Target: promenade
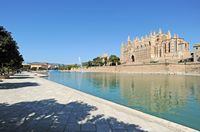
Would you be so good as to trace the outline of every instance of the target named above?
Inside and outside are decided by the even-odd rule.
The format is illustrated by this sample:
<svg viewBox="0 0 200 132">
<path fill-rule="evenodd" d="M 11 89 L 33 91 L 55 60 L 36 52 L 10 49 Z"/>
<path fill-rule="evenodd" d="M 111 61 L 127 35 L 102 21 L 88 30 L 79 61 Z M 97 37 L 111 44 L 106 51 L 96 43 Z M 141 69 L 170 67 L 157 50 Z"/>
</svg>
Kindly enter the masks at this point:
<svg viewBox="0 0 200 132">
<path fill-rule="evenodd" d="M 5 132 L 44 132 L 48 131 L 63 132 L 71 132 L 75 131 L 92 132 L 138 132 L 142 131 L 163 132 L 189 132 L 194 130 L 184 126 L 171 122 L 134 110 L 93 96 L 56 83 L 39 77 L 31 73 L 24 72 L 24 73 L 13 76 L 9 79 L 3 80 L 3 82 L 0 82 L 0 131 Z"/>
</svg>

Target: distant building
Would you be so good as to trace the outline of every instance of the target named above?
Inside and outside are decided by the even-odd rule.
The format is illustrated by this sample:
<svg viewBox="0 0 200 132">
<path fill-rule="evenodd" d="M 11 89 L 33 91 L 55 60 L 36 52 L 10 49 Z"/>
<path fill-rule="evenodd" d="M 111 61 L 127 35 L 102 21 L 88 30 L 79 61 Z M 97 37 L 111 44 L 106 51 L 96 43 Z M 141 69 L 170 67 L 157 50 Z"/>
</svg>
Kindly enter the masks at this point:
<svg viewBox="0 0 200 132">
<path fill-rule="evenodd" d="M 200 44 L 195 44 L 194 47 L 195 48 L 194 55 L 194 62 L 200 62 Z"/>
<path fill-rule="evenodd" d="M 31 65 L 27 63 L 22 63 L 22 69 L 25 71 L 29 71 L 31 66 Z"/>
<path fill-rule="evenodd" d="M 149 34 L 151 35 L 143 37 L 140 39 L 137 37 L 132 41 L 128 35 L 128 40 L 126 44 L 122 43 L 120 60 L 122 64 L 136 63 L 147 62 L 145 63 L 156 62 L 178 62 L 178 61 L 186 59 L 191 58 L 191 54 L 189 50 L 189 43 L 184 40 L 184 39 L 179 37 L 178 35 L 174 34 L 173 38 L 170 32 L 166 33 L 162 33 L 161 29 L 158 33 L 154 32 Z"/>
<path fill-rule="evenodd" d="M 41 63 L 38 62 L 34 63 L 30 63 L 30 66 L 31 70 L 47 70 L 49 67 L 48 63 Z"/>
</svg>

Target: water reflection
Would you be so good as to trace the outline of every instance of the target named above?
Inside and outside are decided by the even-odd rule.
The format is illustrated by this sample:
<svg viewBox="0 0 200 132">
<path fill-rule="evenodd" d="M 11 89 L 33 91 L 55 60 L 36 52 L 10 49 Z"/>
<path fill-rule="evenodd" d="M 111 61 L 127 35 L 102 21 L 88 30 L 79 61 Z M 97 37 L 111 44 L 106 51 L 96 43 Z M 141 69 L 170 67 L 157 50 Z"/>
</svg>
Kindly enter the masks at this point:
<svg viewBox="0 0 200 132">
<path fill-rule="evenodd" d="M 125 105 L 129 107 L 167 119 L 198 129 L 200 129 L 198 122 L 200 122 L 200 77 L 184 76 L 162 75 L 142 75 L 126 74 L 104 73 L 66 73 L 54 72 L 50 74 L 49 79 L 80 90 L 112 101 L 118 103 Z"/>
</svg>

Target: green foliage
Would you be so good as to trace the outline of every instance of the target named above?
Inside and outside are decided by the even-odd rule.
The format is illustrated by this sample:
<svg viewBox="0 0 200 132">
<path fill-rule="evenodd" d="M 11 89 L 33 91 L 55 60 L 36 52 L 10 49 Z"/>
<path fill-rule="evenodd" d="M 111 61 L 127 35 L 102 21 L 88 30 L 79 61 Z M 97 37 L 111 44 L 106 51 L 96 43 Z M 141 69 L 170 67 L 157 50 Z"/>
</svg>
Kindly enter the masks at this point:
<svg viewBox="0 0 200 132">
<path fill-rule="evenodd" d="M 93 66 L 93 62 L 91 61 L 87 61 L 89 62 L 83 62 L 82 65 L 84 67 L 88 67 L 86 68 Z"/>
<path fill-rule="evenodd" d="M 92 60 L 85 62 L 82 63 L 82 66 L 88 68 L 88 67 L 101 66 L 105 66 L 109 64 L 112 65 L 119 65 L 120 63 L 120 58 L 115 55 L 111 55 L 108 59 L 108 57 L 97 57 Z M 76 68 L 80 68 L 80 66 L 76 64 L 72 65 L 61 65 L 57 68 L 60 70 L 70 70 Z"/>
<path fill-rule="evenodd" d="M 120 58 L 115 55 L 111 55 L 109 58 L 109 63 L 110 61 L 111 65 L 116 65 L 120 64 Z"/>
<path fill-rule="evenodd" d="M 107 64 L 109 61 L 107 57 L 103 57 L 103 61 L 104 65 L 108 65 Z"/>
<path fill-rule="evenodd" d="M 59 65 L 58 70 L 70 70 L 75 68 L 79 68 L 80 66 L 76 64 L 72 64 L 74 65 Z"/>
<path fill-rule="evenodd" d="M 22 67 L 23 58 L 18 49 L 19 49 L 17 45 L 16 41 L 14 41 L 12 37 L 10 32 L 6 31 L 4 27 L 0 26 L 0 74 L 9 74 L 9 72 L 14 72 Z"/>
<path fill-rule="evenodd" d="M 97 57 L 95 58 L 91 61 L 86 62 L 82 63 L 83 66 L 89 68 L 87 67 L 98 66 L 103 66 L 104 65 L 105 66 L 109 64 L 112 65 L 119 65 L 120 63 L 120 58 L 115 55 L 111 55 L 108 59 L 108 57 Z"/>
<path fill-rule="evenodd" d="M 92 65 L 95 66 L 103 66 L 103 59 L 99 57 L 97 57 L 93 59 Z"/>
</svg>

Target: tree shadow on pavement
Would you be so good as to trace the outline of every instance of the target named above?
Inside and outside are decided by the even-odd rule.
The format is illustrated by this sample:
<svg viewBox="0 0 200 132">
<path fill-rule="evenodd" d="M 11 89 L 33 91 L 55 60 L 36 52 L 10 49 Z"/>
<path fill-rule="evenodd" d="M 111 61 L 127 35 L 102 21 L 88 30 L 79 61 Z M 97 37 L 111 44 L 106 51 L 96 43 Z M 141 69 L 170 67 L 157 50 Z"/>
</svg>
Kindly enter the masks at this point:
<svg viewBox="0 0 200 132">
<path fill-rule="evenodd" d="M 0 90 L 3 89 L 14 89 L 26 87 L 35 86 L 39 86 L 39 84 L 38 83 L 30 82 L 20 82 L 18 83 L 0 83 Z"/>
<path fill-rule="evenodd" d="M 33 78 L 35 77 L 23 76 L 12 76 L 8 78 L 11 79 L 28 79 Z"/>
<path fill-rule="evenodd" d="M 116 131 L 125 132 L 139 132 L 143 131 L 138 125 L 125 123 L 113 117 L 106 118 L 103 114 L 101 115 L 92 116 L 90 113 L 97 110 L 97 108 L 86 103 L 80 102 L 73 102 L 66 104 L 61 104 L 57 103 L 53 98 L 48 100 L 44 100 L 31 102 L 22 102 L 14 104 L 0 104 L 0 131 L 5 132 L 46 132 L 46 131 L 65 132 L 82 131 L 89 132 L 87 131 L 100 132 L 112 132 Z"/>
</svg>

